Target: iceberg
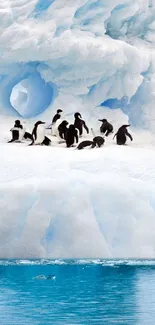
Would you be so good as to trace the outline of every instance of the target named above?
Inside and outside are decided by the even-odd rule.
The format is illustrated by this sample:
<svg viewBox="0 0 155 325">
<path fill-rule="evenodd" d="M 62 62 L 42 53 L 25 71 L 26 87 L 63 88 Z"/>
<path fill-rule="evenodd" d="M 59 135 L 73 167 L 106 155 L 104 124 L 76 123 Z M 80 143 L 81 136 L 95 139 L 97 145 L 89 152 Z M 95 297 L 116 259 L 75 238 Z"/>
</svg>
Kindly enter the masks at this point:
<svg viewBox="0 0 155 325">
<path fill-rule="evenodd" d="M 0 113 L 4 115 L 11 115 L 32 118 L 44 113 L 47 117 L 59 106 L 65 105 L 68 114 L 78 107 L 91 116 L 91 111 L 105 102 L 114 99 L 120 102 L 121 108 L 129 117 L 129 121 L 136 126 L 154 130 L 153 123 L 155 114 L 152 108 L 154 101 L 154 22 L 155 5 L 153 1 L 147 0 L 142 1 L 124 0 L 70 0 L 69 2 L 60 0 L 29 0 L 16 0 L 9 2 L 5 0 L 0 6 L 0 52 L 1 56 L 0 69 Z M 25 91 L 21 93 L 21 85 L 24 84 Z"/>
<path fill-rule="evenodd" d="M 155 154 L 152 148 L 126 147 L 121 148 L 109 143 L 102 149 L 86 150 L 80 151 L 73 149 L 69 150 L 63 147 L 29 147 L 22 144 L 13 144 L 9 148 L 5 145 L 1 146 L 2 157 L 0 175 L 0 256 L 4 258 L 32 258 L 36 257 L 43 258 L 125 258 L 153 258 L 155 254 L 155 203 L 154 199 L 155 187 L 155 175 L 154 171 L 155 161 Z"/>
<path fill-rule="evenodd" d="M 155 0 L 147 0 L 15 0 L 9 1 L 5 0 L 0 5 L 0 109 L 1 123 L 0 136 L 2 156 L 0 174 L 0 257 L 6 258 L 103 258 L 138 258 L 155 258 L 155 178 L 154 174 L 155 158 L 154 150 L 155 114 L 154 106 L 155 98 L 155 41 L 154 30 Z M 103 116 L 113 123 L 115 129 L 126 122 L 131 124 L 135 142 L 129 146 L 122 148 L 117 148 L 111 139 L 107 139 L 105 148 L 78 152 L 74 149 L 68 150 L 54 145 L 50 148 L 28 147 L 24 144 L 6 145 L 10 129 L 15 118 L 20 118 L 31 132 L 34 120 L 41 119 L 49 123 L 58 107 L 63 107 L 67 117 L 72 121 L 72 114 L 79 110 L 94 129 L 99 132 L 98 118 Z"/>
</svg>

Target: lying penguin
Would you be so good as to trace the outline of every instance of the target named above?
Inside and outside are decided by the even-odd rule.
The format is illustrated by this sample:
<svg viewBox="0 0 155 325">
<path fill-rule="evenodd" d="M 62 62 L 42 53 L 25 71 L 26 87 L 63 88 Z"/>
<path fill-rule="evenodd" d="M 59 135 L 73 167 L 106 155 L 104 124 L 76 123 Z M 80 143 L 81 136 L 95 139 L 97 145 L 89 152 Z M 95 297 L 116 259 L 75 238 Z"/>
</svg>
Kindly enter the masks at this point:
<svg viewBox="0 0 155 325">
<path fill-rule="evenodd" d="M 90 147 L 89 148 L 101 147 L 104 143 L 105 142 L 104 138 L 100 136 L 95 136 L 97 137 L 94 137 L 92 141 L 88 140 L 83 141 L 78 145 L 77 149 L 80 150 L 86 148 Z"/>
<path fill-rule="evenodd" d="M 78 151 L 79 150 L 86 148 L 94 148 L 95 147 L 95 143 L 94 142 L 89 140 L 84 140 L 86 141 L 83 141 L 80 143 L 79 144 L 77 147 Z"/>
<path fill-rule="evenodd" d="M 31 142 L 30 146 L 33 145 L 45 145 L 47 146 L 51 144 L 51 140 L 47 137 L 45 135 L 45 122 L 39 121 L 37 121 L 34 125 L 34 127 L 32 133 L 32 144 Z"/>
<path fill-rule="evenodd" d="M 21 123 L 20 120 L 15 120 L 15 122 L 14 127 L 10 130 L 12 133 L 12 139 L 7 143 L 16 142 L 20 142 L 24 139 L 28 139 L 31 140 L 33 139 L 31 134 L 28 132 L 26 132 Z"/>
<path fill-rule="evenodd" d="M 104 138 L 100 136 L 96 136 L 92 128 L 91 127 L 91 131 L 93 135 L 93 139 L 92 141 L 88 140 L 83 141 L 78 145 L 77 149 L 80 150 L 85 148 L 89 148 L 87 147 L 91 148 L 100 147 L 104 144 L 105 140 Z"/>
</svg>

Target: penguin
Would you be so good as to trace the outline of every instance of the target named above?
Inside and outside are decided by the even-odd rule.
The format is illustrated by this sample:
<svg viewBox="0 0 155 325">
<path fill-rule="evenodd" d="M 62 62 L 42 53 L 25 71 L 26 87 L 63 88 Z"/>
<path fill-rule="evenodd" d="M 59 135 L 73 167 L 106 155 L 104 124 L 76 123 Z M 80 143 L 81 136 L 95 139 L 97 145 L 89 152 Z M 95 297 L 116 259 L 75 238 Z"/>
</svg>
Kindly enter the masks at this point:
<svg viewBox="0 0 155 325">
<path fill-rule="evenodd" d="M 102 124 L 100 128 L 100 132 L 104 134 L 106 135 L 104 136 L 107 136 L 111 133 L 113 132 L 113 125 L 108 122 L 107 119 L 99 119 L 98 121 L 102 122 Z"/>
<path fill-rule="evenodd" d="M 58 119 L 54 125 L 53 124 L 52 132 L 52 136 L 54 133 L 54 137 L 55 136 L 60 140 L 64 139 L 64 136 L 63 138 L 65 131 L 66 133 L 68 122 L 66 120 Z"/>
<path fill-rule="evenodd" d="M 93 149 L 94 148 L 97 146 L 100 147 L 104 144 L 105 141 L 103 137 L 97 136 L 95 137 L 94 137 L 92 141 L 88 140 L 83 141 L 78 145 L 77 149 L 80 150 L 84 148 L 89 147 Z"/>
<path fill-rule="evenodd" d="M 94 142 L 89 140 L 84 140 L 86 141 L 83 141 L 80 143 L 79 144 L 77 147 L 78 150 L 80 150 L 88 147 L 93 148 L 96 146 Z"/>
<path fill-rule="evenodd" d="M 59 123 L 60 125 L 63 120 L 62 119 L 62 113 L 63 113 L 62 109 L 58 109 L 56 114 L 53 118 L 51 125 L 51 132 L 53 136 L 57 136 L 58 134 L 58 130 L 57 130 L 59 125 Z"/>
<path fill-rule="evenodd" d="M 129 137 L 132 142 L 133 140 L 133 139 L 129 132 L 127 131 L 127 127 L 131 126 L 129 125 L 122 125 L 118 130 L 116 134 L 114 135 L 113 139 L 114 139 L 116 135 L 116 141 L 118 145 L 123 145 L 125 144 L 127 140 L 127 136 Z"/>
<path fill-rule="evenodd" d="M 31 144 L 29 145 L 34 145 L 32 144 L 39 145 L 46 145 L 46 146 L 50 145 L 51 141 L 50 139 L 45 136 L 45 122 L 39 121 L 37 121 L 34 125 L 33 132 L 32 130 L 32 135 L 33 139 Z"/>
<path fill-rule="evenodd" d="M 9 142 L 8 140 L 8 143 L 15 142 L 21 142 L 23 138 L 24 139 L 28 139 L 32 140 L 32 136 L 29 132 L 25 132 L 25 130 L 22 125 L 20 121 L 21 120 L 15 120 L 15 122 L 14 127 L 10 130 L 12 133 L 12 138 Z"/>
<path fill-rule="evenodd" d="M 74 125 L 72 123 L 67 130 L 65 138 L 66 142 L 66 146 L 69 147 L 73 146 L 75 142 L 75 139 L 77 144 L 78 142 L 78 132 Z"/>
<path fill-rule="evenodd" d="M 65 120 L 63 121 L 62 122 L 58 127 L 59 136 L 61 139 L 65 139 L 67 130 L 68 129 L 67 125 L 70 124 Z"/>
<path fill-rule="evenodd" d="M 99 136 L 95 136 L 93 139 L 93 142 L 96 146 L 101 147 L 103 144 L 104 146 L 105 139 L 103 137 Z"/>
<path fill-rule="evenodd" d="M 63 112 L 63 110 L 62 109 L 58 109 L 56 114 L 54 116 L 52 120 L 52 126 L 60 117 L 61 119 L 61 116 Z"/>
<path fill-rule="evenodd" d="M 95 137 L 94 137 L 92 141 L 88 140 L 83 141 L 78 145 L 77 149 L 80 150 L 84 148 L 89 147 L 93 149 L 94 148 L 97 146 L 100 147 L 104 144 L 105 141 L 103 137 L 97 136 Z"/>
<path fill-rule="evenodd" d="M 81 137 L 83 133 L 83 129 L 84 127 L 88 135 L 89 131 L 89 130 L 84 120 L 82 120 L 82 117 L 80 113 L 78 112 L 77 111 L 74 115 L 75 120 L 74 123 L 75 128 L 79 130 L 79 134 Z"/>
<path fill-rule="evenodd" d="M 56 114 L 54 116 L 52 120 L 52 123 L 47 127 L 45 128 L 48 129 L 52 129 L 52 124 L 53 126 L 60 117 L 61 119 L 61 116 L 63 112 L 63 110 L 62 109 L 58 109 Z"/>
<path fill-rule="evenodd" d="M 100 136 L 96 136 L 92 127 L 91 130 L 93 137 L 93 141 L 95 145 L 96 146 L 100 147 L 105 143 L 105 139 L 104 138 Z"/>
<path fill-rule="evenodd" d="M 56 276 L 49 274 L 51 275 L 48 275 L 46 279 L 49 280 L 55 280 L 56 278 Z"/>
</svg>

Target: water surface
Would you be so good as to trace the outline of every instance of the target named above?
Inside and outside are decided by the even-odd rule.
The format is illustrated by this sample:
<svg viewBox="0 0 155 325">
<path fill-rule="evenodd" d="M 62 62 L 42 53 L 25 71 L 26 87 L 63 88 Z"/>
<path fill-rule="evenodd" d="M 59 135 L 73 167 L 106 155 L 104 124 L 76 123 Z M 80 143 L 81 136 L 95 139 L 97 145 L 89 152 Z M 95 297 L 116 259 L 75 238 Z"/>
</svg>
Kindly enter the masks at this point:
<svg viewBox="0 0 155 325">
<path fill-rule="evenodd" d="M 64 324 L 69 325 L 78 324 L 83 325 L 94 324 L 105 324 L 110 325 L 114 324 L 131 325 L 155 325 L 155 261 L 132 261 L 82 260 L 65 261 L 59 260 L 55 260 L 13 261 L 0 260 L 0 324 L 45 325 L 51 324 L 52 325 Z M 52 279 L 47 279 L 50 274 Z"/>
</svg>

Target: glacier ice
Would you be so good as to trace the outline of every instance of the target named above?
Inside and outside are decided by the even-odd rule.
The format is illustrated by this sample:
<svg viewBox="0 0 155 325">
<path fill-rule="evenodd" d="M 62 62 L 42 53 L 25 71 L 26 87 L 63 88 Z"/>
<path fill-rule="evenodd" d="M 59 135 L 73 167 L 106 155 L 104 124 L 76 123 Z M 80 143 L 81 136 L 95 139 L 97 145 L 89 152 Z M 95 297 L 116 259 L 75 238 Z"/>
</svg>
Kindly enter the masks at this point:
<svg viewBox="0 0 155 325">
<path fill-rule="evenodd" d="M 153 109 L 154 97 L 154 24 L 155 2 L 151 0 L 98 0 L 62 0 L 13 0 L 0 3 L 0 52 L 1 56 L 0 69 L 0 113 L 4 115 L 20 115 L 25 118 L 33 117 L 43 114 L 48 118 L 58 106 L 64 106 L 68 114 L 78 108 L 89 116 L 94 108 L 109 100 L 114 99 L 121 101 L 121 108 L 129 117 L 129 121 L 135 126 L 153 130 L 155 114 Z M 28 77 L 29 86 L 26 91 L 19 91 L 20 85 Z M 128 98 L 123 106 L 123 98 Z"/>
<path fill-rule="evenodd" d="M 0 111 L 1 119 L 0 138 L 1 142 L 0 195 L 0 257 L 28 258 L 33 257 L 53 258 L 134 257 L 155 257 L 155 204 L 154 200 L 155 184 L 154 172 L 155 160 L 154 148 L 155 140 L 151 133 L 155 131 L 155 112 L 154 108 L 155 94 L 155 41 L 154 30 L 155 0 L 5 0 L 0 2 Z M 19 117 L 30 132 L 35 119 L 43 119 L 49 123 L 58 106 L 64 108 L 66 116 L 71 119 L 74 111 L 80 111 L 90 126 L 98 129 L 97 119 L 102 116 L 114 123 L 115 129 L 122 123 L 132 123 L 135 142 L 128 147 L 118 148 L 108 139 L 104 149 L 79 152 L 62 148 L 28 148 L 23 144 L 8 146 L 4 143 L 9 139 L 8 131 L 11 127 L 15 117 Z"/>
<path fill-rule="evenodd" d="M 153 148 L 129 147 L 120 148 L 109 143 L 102 149 L 78 151 L 74 149 L 68 150 L 64 148 L 29 147 L 15 144 L 9 147 L 5 144 L 1 145 L 1 154 L 6 158 L 1 160 L 0 179 L 0 257 L 7 258 L 88 258 L 154 258 L 155 254 L 155 203 L 154 199 L 155 187 L 155 175 L 154 171 L 155 161 L 155 154 Z"/>
</svg>

